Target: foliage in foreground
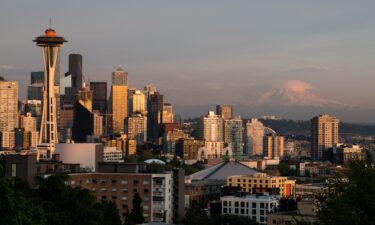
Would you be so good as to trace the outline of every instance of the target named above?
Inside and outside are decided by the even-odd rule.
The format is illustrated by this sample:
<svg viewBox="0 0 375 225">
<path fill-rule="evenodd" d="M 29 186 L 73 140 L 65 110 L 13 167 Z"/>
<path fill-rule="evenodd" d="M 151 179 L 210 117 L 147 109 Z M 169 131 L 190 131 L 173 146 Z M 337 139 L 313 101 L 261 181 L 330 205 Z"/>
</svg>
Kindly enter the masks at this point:
<svg viewBox="0 0 375 225">
<path fill-rule="evenodd" d="M 375 225 L 375 168 L 364 162 L 357 162 L 359 161 L 350 163 L 350 171 L 347 178 L 335 177 L 329 181 L 327 190 L 323 194 L 318 196 L 318 219 L 322 225 Z"/>
</svg>

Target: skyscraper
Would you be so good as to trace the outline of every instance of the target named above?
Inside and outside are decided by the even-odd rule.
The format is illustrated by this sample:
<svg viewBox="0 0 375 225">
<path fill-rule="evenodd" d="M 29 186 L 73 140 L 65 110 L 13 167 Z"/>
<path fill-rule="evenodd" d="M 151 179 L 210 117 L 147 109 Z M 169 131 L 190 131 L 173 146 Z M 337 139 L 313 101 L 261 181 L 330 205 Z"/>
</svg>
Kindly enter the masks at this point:
<svg viewBox="0 0 375 225">
<path fill-rule="evenodd" d="M 323 160 L 323 152 L 327 149 L 334 147 L 338 142 L 339 119 L 333 116 L 329 115 L 321 115 L 311 119 L 311 147 L 312 153 L 311 155 L 313 160 Z"/>
<path fill-rule="evenodd" d="M 201 123 L 202 124 L 201 131 L 202 139 L 206 141 L 215 142 L 223 142 L 223 133 L 224 119 L 214 113 L 214 111 L 209 111 L 207 116 L 203 117 Z"/>
<path fill-rule="evenodd" d="M 31 111 L 25 114 L 27 115 L 25 115 L 21 116 L 21 128 L 23 128 L 25 132 L 30 132 L 37 131 L 37 122 L 36 117 L 32 117 Z"/>
<path fill-rule="evenodd" d="M 241 118 L 237 117 L 238 118 L 233 118 L 228 120 L 224 120 L 224 142 L 228 144 L 232 150 L 232 153 L 235 154 L 241 155 L 244 153 L 243 150 L 243 145 L 244 147 L 243 140 L 243 122 Z"/>
<path fill-rule="evenodd" d="M 37 83 L 42 84 L 44 84 L 44 71 L 38 71 L 36 72 L 31 72 L 30 76 L 31 80 L 30 78 L 30 84 L 32 85 Z"/>
<path fill-rule="evenodd" d="M 78 54 L 70 54 L 69 57 L 69 72 L 72 76 L 72 87 L 76 89 L 77 90 L 83 87 L 83 76 L 82 59 L 82 55 Z"/>
<path fill-rule="evenodd" d="M 164 103 L 163 108 L 163 123 L 172 123 L 174 122 L 174 118 L 173 109 L 172 105 L 168 103 Z"/>
<path fill-rule="evenodd" d="M 283 157 L 284 153 L 284 137 L 280 135 L 276 134 L 269 134 L 263 137 L 263 156 L 268 158 L 269 159 L 275 159 Z"/>
<path fill-rule="evenodd" d="M 107 82 L 90 82 L 90 89 L 93 93 L 93 99 L 92 97 L 93 103 L 93 110 L 98 110 L 100 113 L 105 114 L 107 110 Z"/>
<path fill-rule="evenodd" d="M 130 114 L 137 113 L 146 114 L 147 111 L 146 106 L 146 97 L 144 93 L 140 90 L 132 89 L 134 90 L 129 90 L 129 110 Z"/>
<path fill-rule="evenodd" d="M 93 131 L 93 122 L 94 120 L 92 112 L 92 91 L 87 88 L 88 87 L 83 87 L 82 89 L 78 91 L 77 95 L 77 99 L 75 104 L 74 106 L 74 110 L 72 134 L 73 140 L 77 142 L 85 142 L 88 135 L 92 135 Z"/>
<path fill-rule="evenodd" d="M 138 146 L 144 144 L 147 140 L 147 117 L 141 114 L 133 114 L 126 119 L 126 130 L 128 137 L 128 139 L 135 140 L 136 140 Z"/>
<path fill-rule="evenodd" d="M 45 66 L 44 73 L 44 83 L 43 106 L 43 112 L 41 126 L 40 139 L 40 143 L 38 150 L 50 158 L 55 150 L 55 146 L 58 141 L 57 132 L 57 102 L 55 92 L 55 74 L 57 61 L 59 53 L 59 47 L 61 47 L 66 40 L 62 37 L 58 37 L 56 31 L 50 28 L 46 30 L 44 35 L 37 37 L 34 41 L 39 46 L 43 48 L 44 66 Z"/>
<path fill-rule="evenodd" d="M 3 131 L 9 132 L 13 130 L 18 127 L 18 82 L 16 81 L 5 81 L 1 76 L 0 83 L 0 132 L 5 132 Z"/>
<path fill-rule="evenodd" d="M 112 73 L 112 83 L 110 97 L 110 112 L 112 115 L 112 120 L 111 127 L 112 133 L 124 132 L 124 127 L 125 119 L 128 115 L 128 99 L 127 92 L 128 94 L 127 78 L 128 74 L 122 68 L 118 68 L 115 72 Z"/>
<path fill-rule="evenodd" d="M 153 142 L 158 142 L 159 134 L 159 126 L 162 124 L 163 118 L 162 119 L 163 113 L 163 95 L 157 92 L 153 92 L 155 93 L 149 95 L 148 100 L 148 118 L 147 120 L 148 124 L 147 129 L 148 135 L 147 135 L 149 140 Z"/>
<path fill-rule="evenodd" d="M 262 156 L 263 154 L 263 144 L 264 128 L 263 123 L 259 121 L 255 118 L 253 118 L 247 122 L 246 127 L 246 149 L 247 153 L 249 156 L 253 156 L 257 155 L 258 156 Z"/>
<path fill-rule="evenodd" d="M 224 119 L 227 120 L 233 118 L 233 106 L 229 105 L 217 105 L 216 108 L 216 114 L 220 116 Z"/>
</svg>

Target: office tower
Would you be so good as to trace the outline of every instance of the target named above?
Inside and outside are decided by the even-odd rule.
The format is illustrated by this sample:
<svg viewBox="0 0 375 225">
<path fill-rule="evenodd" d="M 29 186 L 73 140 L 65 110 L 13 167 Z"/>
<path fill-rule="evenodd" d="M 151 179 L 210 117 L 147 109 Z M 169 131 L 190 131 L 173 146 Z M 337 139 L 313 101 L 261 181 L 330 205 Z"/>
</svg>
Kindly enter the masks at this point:
<svg viewBox="0 0 375 225">
<path fill-rule="evenodd" d="M 229 105 L 217 105 L 216 108 L 216 114 L 220 116 L 224 119 L 227 120 L 233 118 L 233 106 Z"/>
<path fill-rule="evenodd" d="M 145 114 L 147 113 L 146 104 L 146 97 L 144 93 L 140 90 L 139 90 L 133 89 L 135 90 L 129 90 L 128 95 L 129 93 L 129 110 L 130 114 L 138 113 Z"/>
<path fill-rule="evenodd" d="M 154 85 L 150 83 L 151 84 L 147 84 L 144 88 L 144 90 L 147 94 L 147 96 L 149 96 L 155 93 L 156 91 L 157 93 L 157 90 L 155 86 Z"/>
<path fill-rule="evenodd" d="M 59 122 L 59 130 L 61 141 L 61 142 L 65 142 L 70 139 L 72 139 L 72 134 L 74 111 L 74 105 L 67 104 L 63 104 L 65 105 L 62 105 Z"/>
<path fill-rule="evenodd" d="M 40 84 L 44 84 L 44 71 L 38 71 L 36 72 L 31 72 L 30 76 L 31 80 L 30 78 L 30 83 L 31 85 L 39 83 Z"/>
<path fill-rule="evenodd" d="M 247 122 L 246 127 L 246 151 L 249 156 L 262 156 L 263 154 L 263 144 L 264 128 L 263 123 L 257 120 L 256 118 L 253 118 Z"/>
<path fill-rule="evenodd" d="M 335 146 L 338 142 L 338 135 L 339 119 L 333 116 L 327 115 L 321 115 L 311 119 L 311 140 L 312 160 L 322 160 L 324 151 Z"/>
<path fill-rule="evenodd" d="M 46 30 L 44 35 L 37 37 L 34 41 L 38 46 L 43 48 L 43 58 L 45 70 L 44 71 L 43 108 L 40 136 L 40 145 L 39 150 L 46 153 L 47 157 L 51 158 L 52 154 L 55 150 L 55 146 L 58 142 L 57 131 L 57 102 L 55 96 L 55 73 L 59 49 L 63 44 L 66 40 L 62 37 L 58 37 L 56 31 L 50 28 Z"/>
<path fill-rule="evenodd" d="M 189 139 L 186 139 L 182 140 L 182 148 L 181 152 L 176 152 L 179 154 L 176 154 L 182 156 L 184 160 L 196 160 L 198 159 L 198 155 L 200 150 L 205 147 L 205 141 L 199 140 Z"/>
<path fill-rule="evenodd" d="M 163 123 L 172 123 L 174 122 L 174 118 L 173 109 L 172 105 L 168 103 L 165 103 L 163 106 Z"/>
<path fill-rule="evenodd" d="M 128 72 L 127 72 L 120 67 L 118 68 L 117 68 L 115 72 L 112 72 L 112 85 L 115 85 L 128 86 Z"/>
<path fill-rule="evenodd" d="M 15 128 L 13 132 L 14 134 L 14 148 L 16 151 L 20 151 L 24 149 L 24 138 L 25 140 L 24 133 L 25 133 L 23 128 Z"/>
<path fill-rule="evenodd" d="M 126 119 L 126 130 L 128 137 L 128 139 L 135 140 L 137 141 L 137 145 L 143 145 L 147 140 L 147 117 L 141 114 L 133 114 Z"/>
<path fill-rule="evenodd" d="M 279 159 L 283 157 L 284 153 L 284 137 L 280 135 L 276 134 L 269 134 L 263 137 L 263 156 L 268 158 L 269 159 Z"/>
<path fill-rule="evenodd" d="M 96 136 L 100 136 L 104 134 L 103 124 L 103 117 L 100 113 L 99 111 L 94 110 L 93 113 L 93 135 Z"/>
<path fill-rule="evenodd" d="M 202 136 L 203 140 L 207 141 L 216 142 L 223 142 L 223 133 L 224 119 L 214 113 L 214 111 L 209 111 L 207 116 L 203 117 L 202 120 Z"/>
<path fill-rule="evenodd" d="M 70 54 L 69 57 L 69 73 L 71 74 L 72 78 L 72 87 L 78 90 L 83 87 L 83 80 L 82 55 L 78 54 Z"/>
<path fill-rule="evenodd" d="M 92 97 L 93 103 L 93 110 L 96 110 L 103 114 L 105 114 L 107 111 L 107 82 L 90 82 L 90 89 L 93 93 L 93 99 Z"/>
<path fill-rule="evenodd" d="M 163 95 L 162 95 L 157 92 L 152 93 L 148 98 L 148 120 L 148 124 L 147 129 L 148 135 L 147 135 L 149 140 L 155 143 L 158 143 L 159 133 L 159 127 L 162 123 L 163 119 L 162 120 L 163 112 Z"/>
<path fill-rule="evenodd" d="M 112 73 L 112 83 L 110 97 L 110 111 L 112 118 L 112 122 L 111 127 L 112 133 L 124 132 L 124 127 L 125 119 L 128 115 L 128 99 L 127 95 L 128 91 L 127 80 L 127 73 L 122 68 L 118 68 L 115 72 Z"/>
<path fill-rule="evenodd" d="M 72 131 L 72 139 L 76 142 L 85 142 L 88 135 L 91 135 L 93 132 L 93 125 L 92 102 L 92 91 L 90 91 L 87 87 L 83 87 L 82 89 L 78 91 L 77 95 L 77 99 L 75 104 L 74 107 L 73 126 Z"/>
<path fill-rule="evenodd" d="M 13 129 L 18 127 L 18 82 L 16 81 L 5 81 L 1 76 L 0 83 L 0 103 L 1 101 L 0 108 L 0 131 L 4 131 L 8 132 L 13 130 Z"/>
<path fill-rule="evenodd" d="M 27 99 L 30 100 L 38 100 L 42 101 L 43 99 L 43 86 L 45 85 L 38 83 L 34 83 L 34 84 L 27 86 Z"/>
<path fill-rule="evenodd" d="M 228 144 L 234 154 L 241 155 L 244 153 L 243 150 L 243 145 L 244 147 L 243 140 L 243 122 L 241 118 L 237 117 L 238 118 L 233 118 L 228 120 L 224 120 L 224 142 Z"/>
<path fill-rule="evenodd" d="M 30 132 L 37 131 L 37 122 L 36 117 L 33 117 L 31 113 L 32 112 L 27 112 L 26 115 L 21 116 L 21 128 L 23 128 L 25 132 Z"/>
</svg>

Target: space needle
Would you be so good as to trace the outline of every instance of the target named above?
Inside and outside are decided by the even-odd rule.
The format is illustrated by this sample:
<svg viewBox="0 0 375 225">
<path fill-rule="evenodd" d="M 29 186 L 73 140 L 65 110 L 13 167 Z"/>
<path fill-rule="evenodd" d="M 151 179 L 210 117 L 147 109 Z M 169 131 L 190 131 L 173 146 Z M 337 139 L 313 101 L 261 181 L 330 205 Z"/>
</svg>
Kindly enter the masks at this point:
<svg viewBox="0 0 375 225">
<path fill-rule="evenodd" d="M 40 132 L 39 143 L 37 147 L 39 154 L 47 158 L 52 158 L 52 154 L 54 153 L 57 142 L 58 144 L 57 125 L 57 101 L 55 95 L 54 87 L 55 71 L 59 49 L 63 44 L 64 42 L 68 42 L 63 37 L 57 36 L 56 31 L 51 28 L 51 22 L 49 28 L 45 32 L 43 36 L 36 37 L 33 41 L 37 46 L 42 47 L 43 52 L 44 70 L 43 104 L 41 125 Z"/>
</svg>

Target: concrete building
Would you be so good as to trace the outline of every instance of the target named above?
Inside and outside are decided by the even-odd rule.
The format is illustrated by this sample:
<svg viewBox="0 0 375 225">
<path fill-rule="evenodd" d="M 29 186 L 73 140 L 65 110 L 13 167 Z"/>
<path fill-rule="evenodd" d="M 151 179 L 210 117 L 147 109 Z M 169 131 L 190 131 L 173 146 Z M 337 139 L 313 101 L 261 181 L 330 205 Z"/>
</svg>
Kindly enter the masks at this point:
<svg viewBox="0 0 375 225">
<path fill-rule="evenodd" d="M 229 196 L 224 196 L 220 198 L 222 205 L 222 215 L 228 215 L 245 216 L 250 218 L 260 224 L 267 224 L 267 217 L 270 213 L 278 211 L 280 197 L 275 195 L 270 195 L 266 194 L 260 195 L 248 195 L 243 197 Z"/>
<path fill-rule="evenodd" d="M 236 117 L 236 118 L 232 117 L 232 119 L 224 120 L 224 141 L 231 149 L 234 155 L 240 155 L 240 156 L 244 153 L 243 132 L 243 122 L 241 118 L 240 117 Z"/>
<path fill-rule="evenodd" d="M 229 105 L 217 105 L 216 108 L 216 114 L 222 118 L 226 120 L 232 119 L 234 114 L 233 111 L 233 106 Z"/>
<path fill-rule="evenodd" d="M 346 164 L 354 160 L 365 160 L 366 156 L 365 150 L 358 145 L 354 145 L 336 144 L 333 148 L 325 150 L 324 155 L 324 160 L 328 160 L 336 164 Z"/>
<path fill-rule="evenodd" d="M 182 155 L 184 160 L 198 160 L 198 155 L 201 148 L 205 147 L 205 142 L 201 140 L 188 139 L 184 139 L 182 142 Z"/>
<path fill-rule="evenodd" d="M 164 103 L 163 106 L 163 117 L 162 115 L 163 121 L 161 122 L 166 123 L 174 123 L 174 116 L 173 109 L 172 105 L 168 103 Z"/>
<path fill-rule="evenodd" d="M 37 122 L 36 118 L 32 116 L 31 112 L 29 112 L 24 115 L 20 117 L 21 123 L 21 129 L 22 127 L 25 131 L 26 132 L 30 132 L 37 131 Z"/>
<path fill-rule="evenodd" d="M 171 223 L 174 221 L 179 221 L 183 218 L 183 214 L 177 212 L 183 212 L 183 190 L 177 189 L 182 186 L 178 182 L 184 179 L 178 177 L 184 174 L 174 171 L 157 174 L 153 173 L 144 173 L 142 168 L 135 170 L 131 169 L 137 165 L 134 165 L 110 164 L 104 164 L 103 169 L 99 169 L 99 173 L 86 173 L 70 174 L 70 179 L 67 184 L 73 187 L 80 186 L 92 191 L 98 201 L 103 200 L 113 201 L 116 205 L 123 220 L 132 209 L 132 200 L 135 193 L 138 193 L 142 201 L 143 213 L 146 222 L 156 222 Z"/>
<path fill-rule="evenodd" d="M 262 156 L 263 154 L 263 144 L 264 128 L 263 123 L 257 120 L 256 118 L 253 118 L 247 122 L 246 125 L 246 151 L 249 156 Z"/>
<path fill-rule="evenodd" d="M 117 149 L 116 147 L 104 147 L 103 154 L 103 160 L 106 162 L 120 161 L 124 159 L 124 156 L 122 151 Z"/>
<path fill-rule="evenodd" d="M 177 148 L 178 143 L 187 138 L 188 138 L 188 135 L 184 133 L 184 131 L 180 129 L 174 129 L 170 131 L 169 131 L 166 133 L 164 133 L 163 142 L 163 152 L 166 154 L 170 154 L 174 156 L 176 154 Z"/>
<path fill-rule="evenodd" d="M 282 158 L 284 154 L 284 137 L 280 135 L 276 134 L 270 134 L 263 137 L 263 156 L 268 158 L 269 159 Z"/>
<path fill-rule="evenodd" d="M 224 148 L 224 142 L 214 142 L 206 141 L 204 144 L 204 148 L 200 149 L 200 150 L 198 153 L 198 160 L 211 159 L 220 159 L 227 154 L 230 155 L 232 155 L 232 151 L 231 153 L 225 151 L 229 149 L 228 148 Z"/>
<path fill-rule="evenodd" d="M 318 161 L 323 159 L 324 151 L 335 146 L 338 142 L 339 123 L 339 119 L 333 116 L 327 115 L 321 115 L 311 119 L 311 141 L 312 159 Z"/>
<path fill-rule="evenodd" d="M 93 112 L 93 135 L 96 136 L 100 136 L 104 134 L 103 123 L 104 125 L 103 117 L 99 111 L 95 110 Z"/>
<path fill-rule="evenodd" d="M 137 145 L 143 145 L 147 140 L 147 117 L 141 114 L 134 114 L 132 115 L 126 119 L 125 129 L 128 136 L 128 139 L 135 140 L 136 140 Z"/>
<path fill-rule="evenodd" d="M 147 109 L 146 98 L 145 94 L 140 90 L 139 90 L 133 89 L 135 90 L 129 90 L 129 114 L 139 114 L 137 113 L 145 114 L 147 113 Z"/>
<path fill-rule="evenodd" d="M 65 163 L 76 164 L 80 164 L 81 171 L 86 171 L 93 172 L 97 171 L 98 163 L 104 160 L 104 148 L 102 144 L 90 143 L 59 143 L 56 147 L 56 153 L 60 155 L 60 159 Z"/>
<path fill-rule="evenodd" d="M 271 193 L 275 195 L 280 195 L 280 197 L 289 198 L 294 198 L 296 194 L 296 187 L 295 180 L 290 180 L 286 177 L 270 176 L 265 173 L 254 173 L 256 174 L 241 176 L 236 175 L 227 177 L 227 186 L 234 187 L 241 187 L 243 192 L 256 193 L 265 193 L 263 192 Z"/>
<path fill-rule="evenodd" d="M 207 116 L 203 117 L 201 122 L 202 128 L 201 126 L 202 139 L 206 141 L 217 142 L 223 142 L 224 140 L 223 133 L 224 123 L 224 119 L 217 115 L 212 111 L 209 111 Z"/>
<path fill-rule="evenodd" d="M 0 131 L 5 132 L 3 131 L 9 132 L 13 130 L 18 127 L 18 82 L 16 81 L 5 81 L 2 77 L 0 80 Z"/>
<path fill-rule="evenodd" d="M 44 85 L 42 84 L 44 83 L 35 83 L 28 86 L 27 87 L 27 99 L 30 100 L 38 100 L 42 101 L 43 100 L 43 96 L 42 91 Z"/>
</svg>

